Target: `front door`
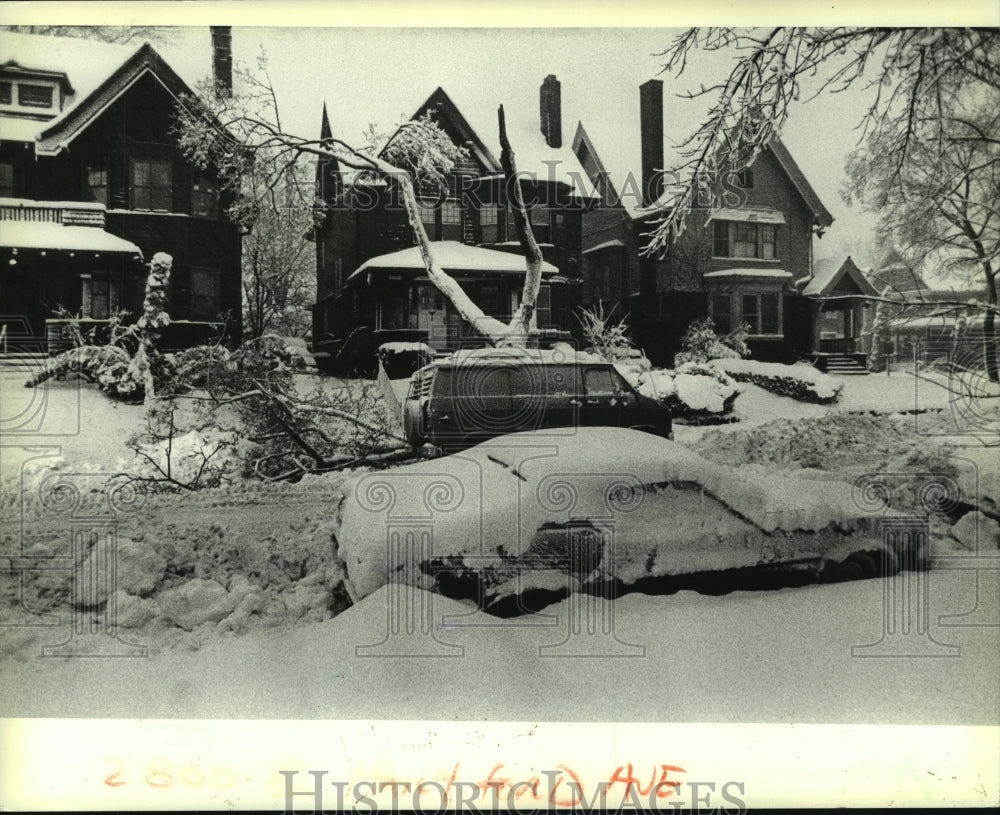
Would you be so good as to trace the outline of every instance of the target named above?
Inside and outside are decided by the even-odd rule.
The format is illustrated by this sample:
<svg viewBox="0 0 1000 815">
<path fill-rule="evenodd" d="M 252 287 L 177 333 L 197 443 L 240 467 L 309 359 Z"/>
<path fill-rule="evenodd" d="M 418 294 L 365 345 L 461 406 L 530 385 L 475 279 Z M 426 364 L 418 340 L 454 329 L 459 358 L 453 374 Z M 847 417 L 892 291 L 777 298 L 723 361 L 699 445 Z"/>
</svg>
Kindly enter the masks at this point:
<svg viewBox="0 0 1000 815">
<path fill-rule="evenodd" d="M 435 349 L 444 349 L 447 345 L 447 329 L 446 306 L 444 297 L 436 287 L 428 283 L 420 286 L 419 308 L 418 315 L 418 327 L 422 330 L 427 332 L 429 345 Z"/>
</svg>

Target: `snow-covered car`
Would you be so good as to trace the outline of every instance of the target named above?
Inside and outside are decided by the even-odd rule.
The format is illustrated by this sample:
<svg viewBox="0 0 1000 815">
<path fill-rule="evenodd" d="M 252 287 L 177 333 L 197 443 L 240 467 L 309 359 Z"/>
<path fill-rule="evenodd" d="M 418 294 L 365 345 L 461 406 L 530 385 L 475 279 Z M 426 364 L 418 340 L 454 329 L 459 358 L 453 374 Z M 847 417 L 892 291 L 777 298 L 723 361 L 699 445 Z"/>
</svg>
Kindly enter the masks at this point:
<svg viewBox="0 0 1000 815">
<path fill-rule="evenodd" d="M 777 475 L 756 465 L 730 468 L 710 462 L 672 441 L 625 428 L 584 428 L 562 440 L 540 431 L 501 436 L 453 455 L 355 478 L 346 483 L 337 542 L 352 596 L 363 597 L 389 582 L 402 583 L 476 601 L 488 611 L 503 614 L 525 610 L 524 594 L 533 592 L 550 602 L 575 591 L 598 593 L 613 585 L 616 591 L 670 592 L 685 587 L 716 591 L 781 571 L 793 583 L 889 574 L 919 561 L 920 552 L 883 549 L 878 519 L 858 508 L 847 483 Z"/>
<path fill-rule="evenodd" d="M 493 437 L 521 431 L 549 429 L 562 438 L 583 427 L 627 427 L 670 438 L 673 429 L 670 408 L 636 390 L 609 361 L 595 355 L 564 350 L 528 351 L 521 349 L 484 349 L 457 353 L 414 372 L 403 408 L 404 438 L 415 447 L 428 443 L 449 451 L 463 449 Z"/>
</svg>

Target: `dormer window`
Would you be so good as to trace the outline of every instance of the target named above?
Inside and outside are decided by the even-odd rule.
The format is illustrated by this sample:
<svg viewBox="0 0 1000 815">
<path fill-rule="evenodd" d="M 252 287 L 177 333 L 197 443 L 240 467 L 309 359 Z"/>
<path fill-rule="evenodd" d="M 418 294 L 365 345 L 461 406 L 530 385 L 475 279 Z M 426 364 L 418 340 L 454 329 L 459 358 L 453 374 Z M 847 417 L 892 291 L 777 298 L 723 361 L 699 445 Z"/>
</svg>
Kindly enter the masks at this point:
<svg viewBox="0 0 1000 815">
<path fill-rule="evenodd" d="M 47 112 L 51 115 L 57 114 L 61 101 L 60 86 L 58 81 L 50 81 L 47 76 L 13 76 L 6 74 L 0 84 L 0 106 L 11 112 L 20 112 L 37 116 Z"/>
<path fill-rule="evenodd" d="M 54 91 L 54 87 L 49 85 L 32 84 L 21 82 L 18 85 L 18 102 L 21 107 L 48 109 L 53 107 Z"/>
</svg>

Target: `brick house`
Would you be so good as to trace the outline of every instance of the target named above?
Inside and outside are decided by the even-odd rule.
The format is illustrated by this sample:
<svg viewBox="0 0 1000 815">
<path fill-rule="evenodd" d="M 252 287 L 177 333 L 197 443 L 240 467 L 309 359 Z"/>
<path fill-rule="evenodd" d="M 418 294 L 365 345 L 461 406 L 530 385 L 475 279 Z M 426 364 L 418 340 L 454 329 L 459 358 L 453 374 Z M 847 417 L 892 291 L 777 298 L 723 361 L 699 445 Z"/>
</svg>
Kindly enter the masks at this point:
<svg viewBox="0 0 1000 815">
<path fill-rule="evenodd" d="M 377 346 L 388 341 L 421 341 L 440 351 L 483 342 L 428 280 L 401 199 L 379 178 L 350 171 L 331 159 L 316 170 L 323 197 L 329 208 L 324 221 L 314 232 L 317 257 L 317 299 L 314 308 L 314 348 L 322 365 L 334 355 L 370 360 Z M 496 111 L 475 103 L 459 107 L 440 86 L 415 111 L 413 119 L 432 111 L 435 120 L 455 144 L 468 148 L 469 160 L 452 172 L 446 192 L 418 188 L 423 223 L 441 265 L 488 315 L 508 321 L 520 299 L 525 266 L 512 218 L 500 161 Z M 560 83 L 551 75 L 541 84 L 538 116 L 527 115 L 515 106 L 505 105 L 508 133 L 517 157 L 522 193 L 530 208 L 531 224 L 545 260 L 537 313 L 538 328 L 552 332 L 571 330 L 576 322 L 573 311 L 579 301 L 583 212 L 596 198 L 576 155 L 562 139 Z M 330 120 L 324 106 L 320 138 L 331 136 Z"/>
<path fill-rule="evenodd" d="M 689 215 L 684 232 L 661 259 L 640 256 L 655 219 L 648 208 L 660 198 L 668 164 L 664 137 L 663 82 L 652 79 L 640 87 L 639 162 L 614 175 L 606 169 L 598 150 L 582 125 L 577 130 L 572 147 L 602 196 L 601 204 L 584 214 L 583 284 L 582 299 L 584 306 L 601 306 L 606 314 L 628 317 L 635 340 L 656 364 L 670 365 L 685 330 L 693 320 L 711 316 L 719 332 L 725 332 L 745 321 L 751 328 L 748 344 L 755 359 L 788 362 L 816 351 L 813 304 L 795 285 L 813 277 L 813 235 L 820 235 L 834 221 L 783 144 L 776 138 L 747 169 L 718 180 L 711 191 L 718 206 L 710 213 L 709 201 L 700 201 Z"/>
<path fill-rule="evenodd" d="M 52 340 L 50 351 L 57 350 L 61 325 L 52 312 L 59 306 L 99 327 L 120 307 L 136 315 L 143 303 L 147 260 L 161 250 L 173 256 L 168 308 L 174 322 L 164 337 L 165 348 L 199 342 L 221 324 L 219 316 L 228 313 L 230 338 L 239 339 L 241 308 L 241 236 L 225 216 L 216 177 L 188 164 L 172 134 L 176 100 L 191 88 L 151 45 L 123 46 L 75 38 L 58 38 L 2 32 L 0 36 L 0 290 L 0 299 L 10 338 L 19 333 Z M 214 29 L 212 59 L 218 81 L 231 77 L 229 29 Z"/>
</svg>

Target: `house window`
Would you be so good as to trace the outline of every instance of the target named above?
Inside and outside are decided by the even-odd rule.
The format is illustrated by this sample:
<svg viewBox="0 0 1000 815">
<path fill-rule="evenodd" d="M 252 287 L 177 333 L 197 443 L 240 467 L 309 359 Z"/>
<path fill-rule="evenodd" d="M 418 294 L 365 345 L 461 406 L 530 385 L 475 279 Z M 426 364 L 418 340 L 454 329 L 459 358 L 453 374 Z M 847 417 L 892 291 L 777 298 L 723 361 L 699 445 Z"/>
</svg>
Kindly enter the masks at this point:
<svg viewBox="0 0 1000 815">
<path fill-rule="evenodd" d="M 498 212 L 496 204 L 484 204 L 479 210 L 480 222 L 481 226 L 495 226 L 497 223 Z"/>
<path fill-rule="evenodd" d="M 13 164 L 9 163 L 0 163 L 0 197 L 6 197 L 10 198 L 14 197 L 14 171 Z"/>
<path fill-rule="evenodd" d="M 456 201 L 446 201 L 441 205 L 442 221 L 443 224 L 449 224 L 453 225 L 461 223 L 461 207 Z"/>
<path fill-rule="evenodd" d="M 436 215 L 435 205 L 418 201 L 418 209 L 421 221 L 426 226 L 431 226 L 435 225 Z"/>
<path fill-rule="evenodd" d="M 132 208 L 138 210 L 161 211 L 170 211 L 172 204 L 172 167 L 169 160 L 132 159 L 130 163 L 131 177 Z"/>
<path fill-rule="evenodd" d="M 537 328 L 541 329 L 550 327 L 551 319 L 551 294 L 550 285 L 540 285 L 536 302 L 536 324 Z"/>
<path fill-rule="evenodd" d="M 0 82 L 0 104 L 5 105 L 12 105 L 13 97 L 12 91 L 13 87 L 11 82 Z"/>
<path fill-rule="evenodd" d="M 716 294 L 711 296 L 710 301 L 710 314 L 717 334 L 728 334 L 732 329 L 731 304 L 731 297 L 727 294 Z"/>
<path fill-rule="evenodd" d="M 117 284 L 106 277 L 104 273 L 95 273 L 95 275 L 86 274 L 81 276 L 81 313 L 84 318 L 97 319 L 108 319 L 113 311 L 117 310 L 119 306 L 119 292 Z"/>
<path fill-rule="evenodd" d="M 772 260 L 777 258 L 777 228 L 774 224 L 753 223 L 734 221 L 714 220 L 713 257 L 725 257 Z"/>
<path fill-rule="evenodd" d="M 190 310 L 193 319 L 213 320 L 218 318 L 220 310 L 220 277 L 217 269 L 204 267 L 192 267 L 191 274 L 190 297 L 191 295 Z"/>
<path fill-rule="evenodd" d="M 730 230 L 732 237 L 732 251 L 731 256 L 745 258 L 758 258 L 757 243 L 757 233 L 756 224 L 738 222 L 731 225 Z"/>
<path fill-rule="evenodd" d="M 480 240 L 484 243 L 492 243 L 499 240 L 498 233 L 498 208 L 496 204 L 484 204 L 478 211 L 479 215 L 480 231 Z"/>
<path fill-rule="evenodd" d="M 52 86 L 31 84 L 20 82 L 18 84 L 18 104 L 23 107 L 42 108 L 51 108 L 53 105 L 53 93 L 54 89 Z"/>
<path fill-rule="evenodd" d="M 733 179 L 738 186 L 745 189 L 753 189 L 754 183 L 752 170 L 748 169 L 743 170 L 733 174 Z"/>
<path fill-rule="evenodd" d="M 500 299 L 498 285 L 492 284 L 484 284 L 480 286 L 479 301 L 479 305 L 485 314 L 492 316 L 498 316 L 500 307 L 499 305 Z"/>
<path fill-rule="evenodd" d="M 196 175 L 192 184 L 191 201 L 191 212 L 193 216 L 208 218 L 217 218 L 218 192 L 215 182 L 209 177 L 203 174 Z"/>
<path fill-rule="evenodd" d="M 549 212 L 548 208 L 541 206 L 533 206 L 530 211 L 530 221 L 533 226 L 549 226 Z"/>
<path fill-rule="evenodd" d="M 737 325 L 745 322 L 749 327 L 749 334 L 756 336 L 781 335 L 782 331 L 781 310 L 781 294 L 777 292 L 743 292 L 734 295 L 714 293 L 709 297 L 709 311 L 717 334 L 727 334 Z M 736 314 L 733 313 L 733 305 L 737 305 Z"/>
<path fill-rule="evenodd" d="M 91 200 L 107 205 L 108 201 L 108 172 L 106 164 L 102 163 L 86 165 L 86 172 L 87 186 Z"/>
</svg>

